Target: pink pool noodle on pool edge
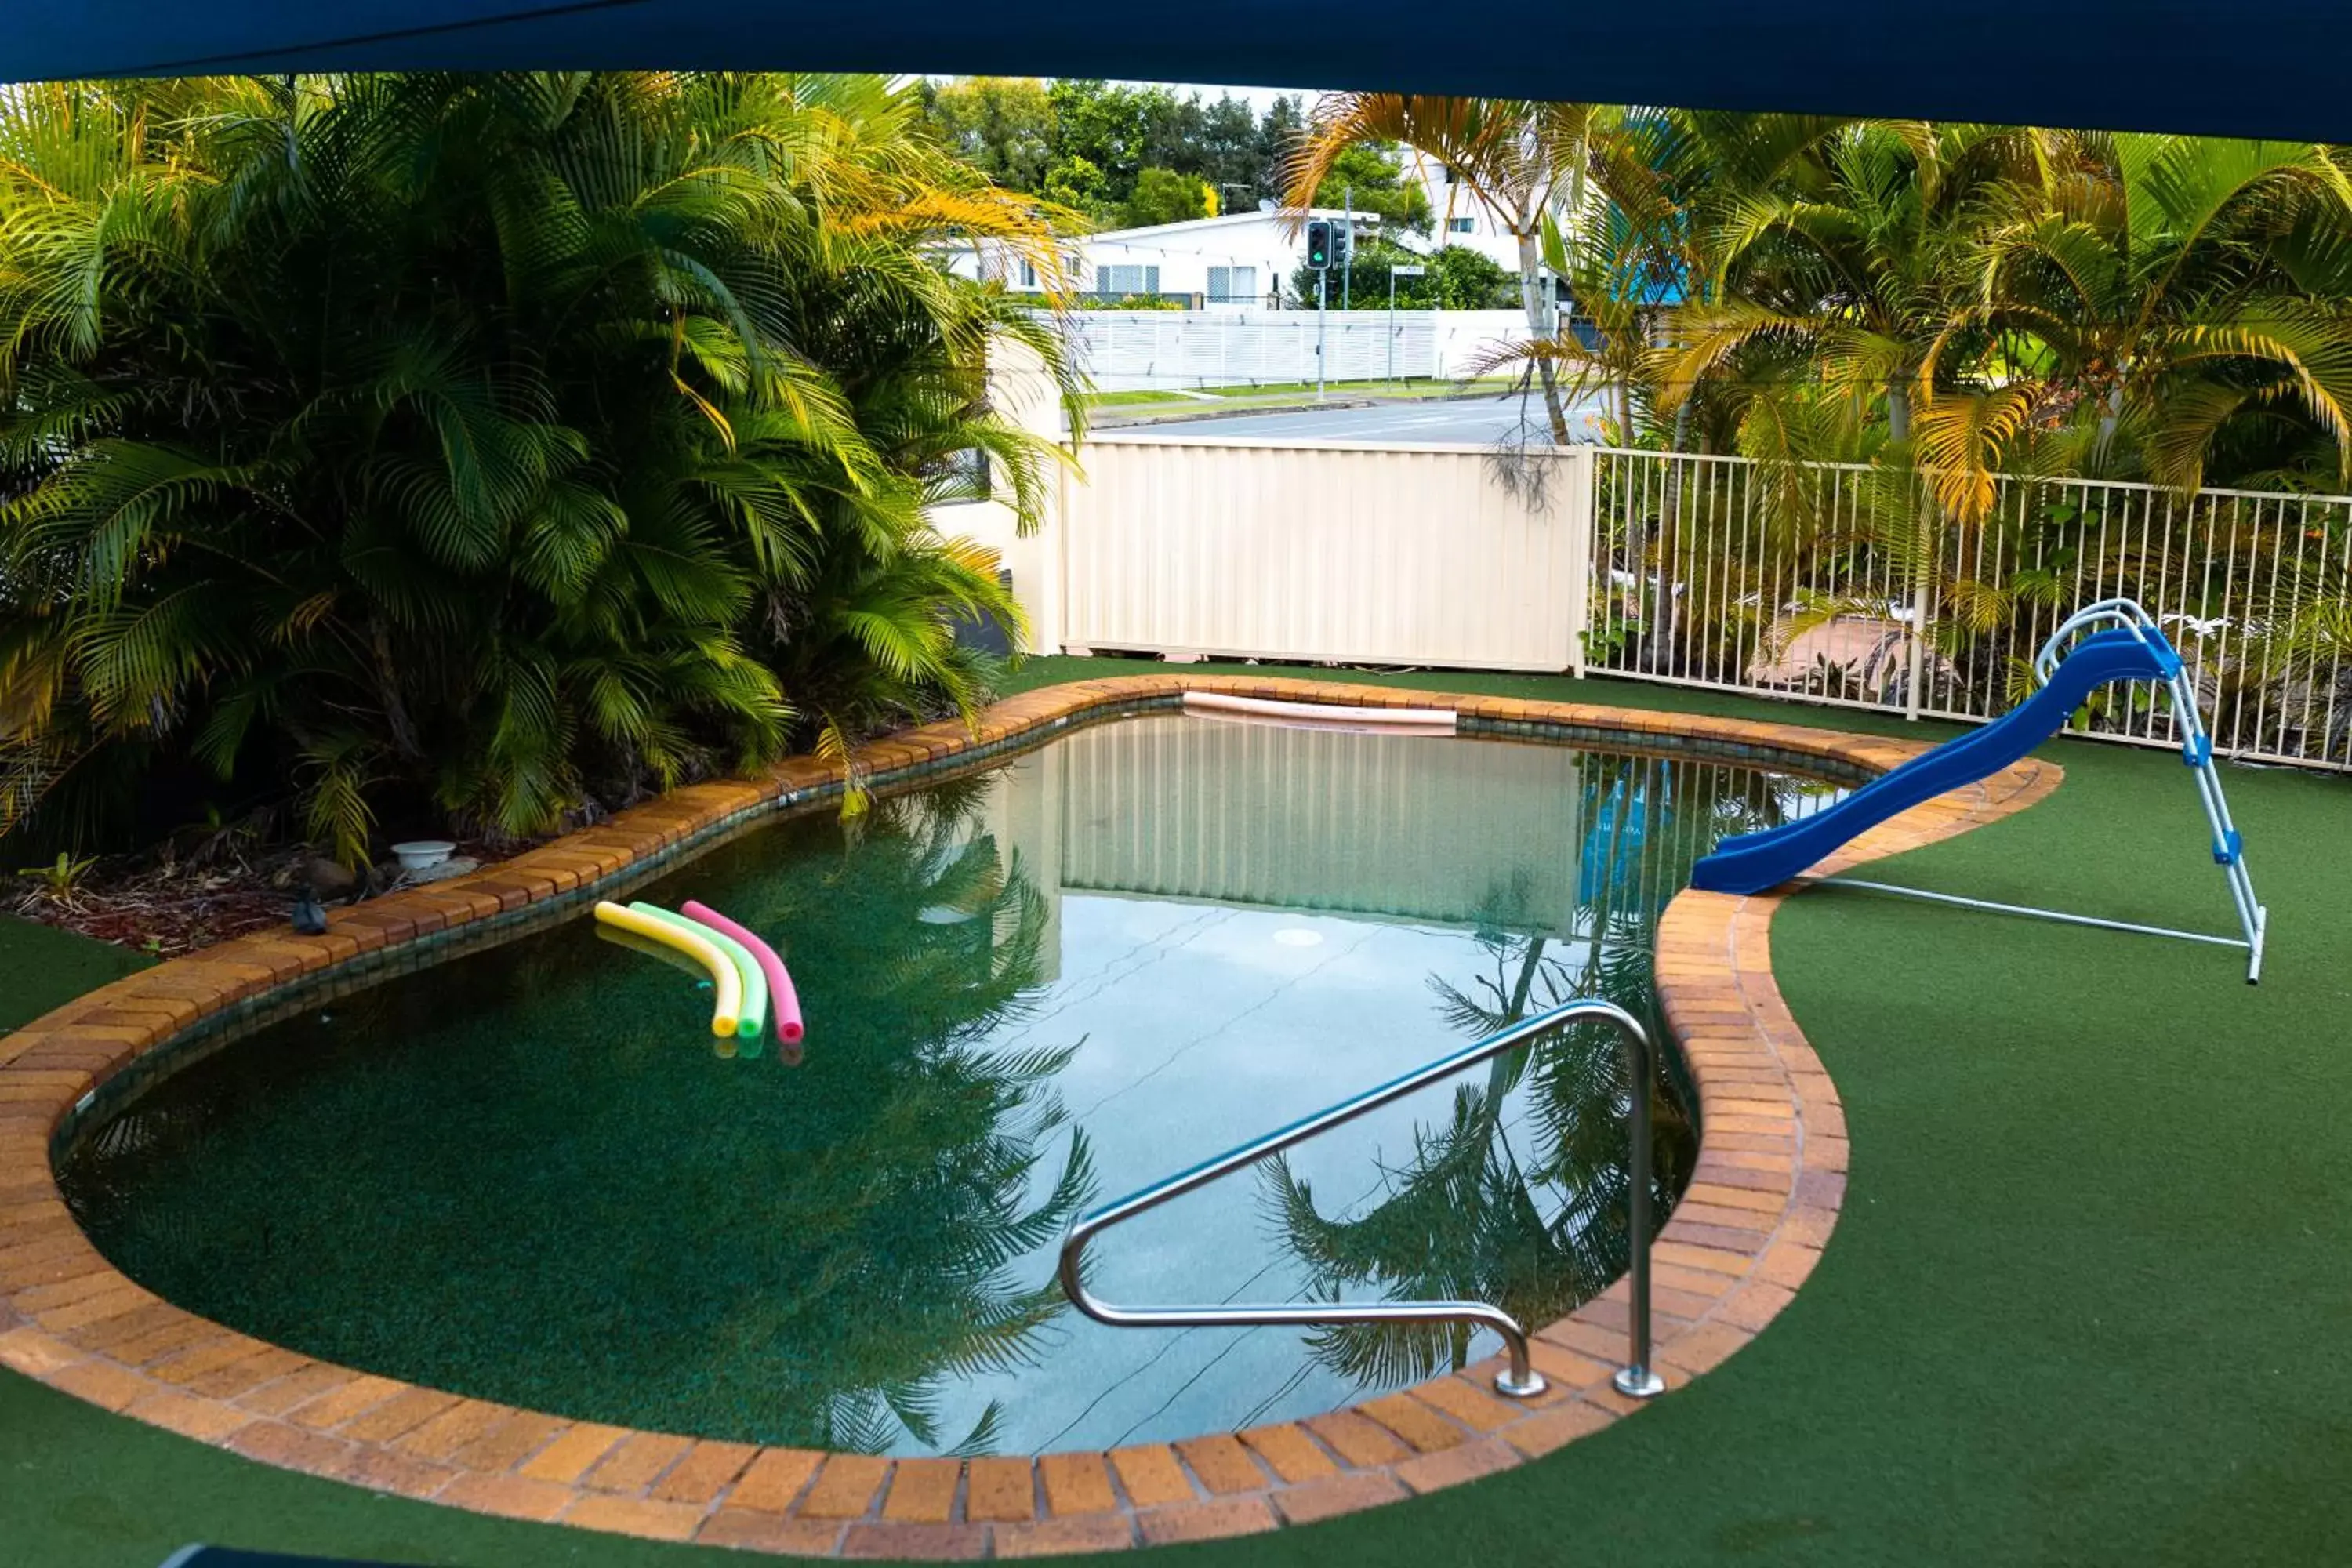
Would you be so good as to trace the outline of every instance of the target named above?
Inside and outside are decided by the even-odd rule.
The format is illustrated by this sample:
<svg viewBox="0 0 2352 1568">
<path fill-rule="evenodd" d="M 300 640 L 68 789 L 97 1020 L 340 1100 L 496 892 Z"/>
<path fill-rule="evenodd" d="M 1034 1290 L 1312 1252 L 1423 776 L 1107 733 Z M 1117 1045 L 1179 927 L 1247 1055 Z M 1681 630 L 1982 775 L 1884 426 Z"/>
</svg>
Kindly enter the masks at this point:
<svg viewBox="0 0 2352 1568">
<path fill-rule="evenodd" d="M 748 950 L 765 975 L 770 992 L 770 1005 L 775 1037 L 782 1045 L 798 1045 L 803 1037 L 804 1026 L 795 989 L 785 967 L 772 947 L 754 932 L 698 901 L 689 900 L 679 905 L 681 913 L 736 941 Z"/>
</svg>

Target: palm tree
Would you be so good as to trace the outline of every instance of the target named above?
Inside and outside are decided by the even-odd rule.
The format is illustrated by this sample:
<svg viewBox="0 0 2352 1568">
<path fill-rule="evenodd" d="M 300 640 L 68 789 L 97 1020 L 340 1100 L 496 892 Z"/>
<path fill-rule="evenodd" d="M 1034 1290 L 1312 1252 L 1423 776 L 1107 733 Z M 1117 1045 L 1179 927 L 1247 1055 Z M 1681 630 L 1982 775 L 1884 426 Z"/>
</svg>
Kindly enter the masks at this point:
<svg viewBox="0 0 2352 1568">
<path fill-rule="evenodd" d="M 1543 235 L 1544 259 L 1571 287 L 1580 315 L 1557 335 L 1496 349 L 1479 369 L 1522 362 L 1564 370 L 1577 392 L 1604 391 L 1615 401 L 1615 441 L 1624 445 L 1662 444 L 1674 452 L 1722 450 L 1727 444 L 1782 465 L 1818 455 L 1837 422 L 1826 399 L 1793 391 L 1802 356 L 1761 341 L 1738 345 L 1737 363 L 1683 364 L 1693 321 L 1709 322 L 1725 312 L 1725 247 L 1739 240 L 1726 215 L 1749 195 L 1782 189 L 1793 171 L 1851 122 L 1817 117 L 1644 110 L 1624 111 L 1600 122 L 1586 149 L 1589 171 Z M 1677 462 L 1667 466 L 1661 504 L 1645 527 L 1624 538 L 1628 567 L 1650 577 L 1644 659 L 1660 668 L 1675 658 L 1686 563 L 1684 536 L 1694 523 L 1691 484 L 1705 474 Z"/>
<path fill-rule="evenodd" d="M 2218 463 L 2235 480 L 2300 486 L 2310 474 L 2352 477 L 2352 187 L 2336 150 L 2315 145 L 2119 134 L 2035 202 L 2009 202 L 1972 259 L 1976 296 L 1939 334 L 1937 361 L 1979 339 L 2003 342 L 2031 395 L 2084 415 L 2096 431 L 2093 460 L 2110 472 L 2136 468 L 2158 483 L 2193 492 Z"/>
<path fill-rule="evenodd" d="M 1018 619 L 988 558 L 938 539 L 923 512 L 965 451 L 985 452 L 1032 520 L 1054 455 L 989 406 L 983 376 L 993 346 L 1018 340 L 1074 391 L 1058 333 L 939 264 L 947 242 L 994 246 L 1059 279 L 1055 215 L 990 185 L 928 139 L 913 96 L 871 78 L 577 73 L 203 80 L 26 87 L 0 100 L 0 832 L 98 833 L 129 775 L 198 768 L 249 792 L 294 786 L 309 832 L 357 860 L 379 816 L 440 816 L 497 835 L 545 832 L 580 807 L 769 756 L 815 732 L 832 746 L 903 713 L 971 707 L 984 676 L 947 629 L 962 612 Z"/>
<path fill-rule="evenodd" d="M 1516 100 L 1346 92 L 1325 94 L 1318 101 L 1307 133 L 1286 168 L 1286 205 L 1303 214 L 1342 153 L 1353 145 L 1402 143 L 1443 164 L 1514 239 L 1518 252 L 1521 297 L 1532 337 L 1549 336 L 1551 314 L 1540 274 L 1545 233 L 1563 208 L 1578 205 L 1595 144 L 1615 126 L 1615 111 L 1591 105 Z M 1549 361 L 1537 361 L 1553 442 L 1564 446 L 1570 439 L 1555 370 Z"/>
<path fill-rule="evenodd" d="M 1827 120 L 1781 116 L 1688 115 L 1674 159 L 1681 188 L 1690 193 L 1708 286 L 1675 313 L 1674 340 L 1654 366 L 1662 410 L 1714 395 L 1717 442 L 1729 445 L 1759 395 L 1801 379 L 1845 399 L 1856 409 L 1882 408 L 1888 440 L 1909 443 L 1916 412 L 1947 385 L 1927 373 L 1969 384 L 1986 362 L 1957 353 L 1948 328 L 1967 305 L 1977 280 L 1972 244 L 2000 209 L 2040 198 L 2059 182 L 2078 144 L 2065 132 L 1915 121 Z"/>
<path fill-rule="evenodd" d="M 1721 210 L 1722 304 L 1684 312 L 1690 336 L 1678 358 L 1661 364 L 1662 400 L 1710 395 L 1738 416 L 1741 447 L 1790 470 L 1804 456 L 1874 457 L 1878 465 L 1852 546 L 1908 587 L 1913 643 L 2017 687 L 2025 678 L 2020 618 L 2072 595 L 2073 579 L 2043 564 L 2080 553 L 2080 517 L 2060 496 L 1995 510 L 1996 474 L 2137 473 L 2191 493 L 2214 471 L 2294 486 L 2346 473 L 2352 359 L 2347 184 L 2332 152 L 2317 147 L 1875 122 L 1850 127 Z M 2188 581 L 2195 534 L 2218 520 L 2190 506 L 2180 537 L 2133 545 L 2146 559 L 2082 562 L 2076 570 L 2102 583 L 2152 576 Z M 2308 639 L 2284 626 L 2240 647 L 2237 669 L 2209 671 L 2214 679 L 2270 684 L 2310 665 Z M 1794 482 L 1774 516 L 1787 538 L 1822 536 Z M 1876 605 L 1821 595 L 1777 628 L 1789 635 L 1814 620 Z M 1827 400 L 1846 408 L 1832 427 L 1787 416 Z M 1883 434 L 1853 416 L 1884 406 Z"/>
<path fill-rule="evenodd" d="M 1496 346 L 1472 366 L 1475 374 L 1516 364 L 1557 366 L 1575 396 L 1602 394 L 1613 404 L 1613 440 L 1623 446 L 1643 439 L 1638 416 L 1654 416 L 1649 374 L 1664 321 L 1696 271 L 1685 174 L 1675 153 L 1675 115 L 1643 113 L 1595 121 L 1584 149 L 1587 171 L 1569 182 L 1551 216 L 1540 224 L 1540 258 L 1567 287 L 1574 302 L 1574 319 L 1559 321 L 1556 333 Z"/>
<path fill-rule="evenodd" d="M 1692 115 L 1678 152 L 1710 284 L 1675 312 L 1671 339 L 1651 366 L 1660 410 L 1697 416 L 1703 448 L 1738 450 L 1759 462 L 1766 533 L 1747 582 L 1726 552 L 1680 535 L 1706 530 L 1708 508 L 1664 530 L 1652 658 L 1663 661 L 1678 644 L 1669 581 L 1721 607 L 1751 606 L 1768 643 L 1857 607 L 1885 617 L 1886 603 L 1821 599 L 1789 616 L 1763 597 L 1793 557 L 1845 549 L 1869 559 L 1914 608 L 1907 627 L 1914 645 L 1946 636 L 1935 608 L 1951 593 L 1979 608 L 1987 600 L 1943 579 L 1945 519 L 1957 505 L 1962 526 L 1979 525 L 1990 497 L 1951 482 L 1951 454 L 2007 441 L 2032 411 L 2032 401 L 2007 384 L 1997 338 L 1955 341 L 1948 332 L 1973 286 L 1972 248 L 1995 211 L 2050 190 L 2078 157 L 2078 139 L 2039 131 L 1905 121 L 1845 121 L 1773 116 Z M 1843 525 L 1822 514 L 1813 460 L 1869 458 L 1881 468 Z M 1705 628 L 1716 659 L 1743 660 L 1748 630 L 1733 621 Z M 1933 487 L 1923 491 L 1917 471 L 1924 455 L 1932 468 Z M 1695 584 L 1688 576 L 1728 572 L 1734 580 Z M 1667 569 L 1684 554 L 1695 564 L 1686 572 Z"/>
</svg>

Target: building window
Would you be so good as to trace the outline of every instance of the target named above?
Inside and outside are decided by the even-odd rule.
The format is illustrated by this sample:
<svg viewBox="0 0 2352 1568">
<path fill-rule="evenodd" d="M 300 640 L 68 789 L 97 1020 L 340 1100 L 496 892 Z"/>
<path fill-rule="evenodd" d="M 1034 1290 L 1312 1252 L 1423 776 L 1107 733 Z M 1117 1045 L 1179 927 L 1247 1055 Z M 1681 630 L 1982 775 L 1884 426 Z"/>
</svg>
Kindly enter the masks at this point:
<svg viewBox="0 0 2352 1568">
<path fill-rule="evenodd" d="M 1034 289 L 1037 285 L 1037 277 L 1034 265 L 1024 258 L 1019 262 L 1019 272 L 1020 283 L 1023 288 Z"/>
<path fill-rule="evenodd" d="M 1207 300 L 1213 303 L 1254 303 L 1257 295 L 1257 269 L 1254 267 L 1213 267 L 1208 268 Z"/>
<path fill-rule="evenodd" d="M 1100 266 L 1097 270 L 1097 293 L 1101 297 L 1113 299 L 1139 295 L 1156 295 L 1160 289 L 1160 268 L 1156 265 L 1118 264 Z"/>
<path fill-rule="evenodd" d="M 1475 216 L 1457 216 L 1447 219 L 1447 228 L 1449 232 L 1465 234 L 1474 233 L 1475 226 Z"/>
</svg>

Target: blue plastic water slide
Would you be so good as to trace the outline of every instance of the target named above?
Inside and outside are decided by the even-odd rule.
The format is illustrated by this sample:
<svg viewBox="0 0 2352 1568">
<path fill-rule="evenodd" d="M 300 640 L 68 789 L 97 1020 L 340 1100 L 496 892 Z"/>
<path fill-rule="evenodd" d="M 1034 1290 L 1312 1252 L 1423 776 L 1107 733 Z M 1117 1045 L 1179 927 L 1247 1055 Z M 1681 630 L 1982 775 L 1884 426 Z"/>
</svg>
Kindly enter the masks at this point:
<svg viewBox="0 0 2352 1568">
<path fill-rule="evenodd" d="M 2004 769 L 2060 731 L 2093 690 L 2112 681 L 2126 680 L 2171 681 L 2180 669 L 2179 657 L 2154 628 L 2118 627 L 2096 631 L 2074 646 L 2050 671 L 2046 682 L 2032 697 L 2002 717 L 1885 773 L 1817 815 L 1771 829 L 1727 838 L 1695 867 L 1691 886 L 1703 890 L 1752 895 L 1788 881 L 1864 832 L 1914 805 Z"/>
</svg>

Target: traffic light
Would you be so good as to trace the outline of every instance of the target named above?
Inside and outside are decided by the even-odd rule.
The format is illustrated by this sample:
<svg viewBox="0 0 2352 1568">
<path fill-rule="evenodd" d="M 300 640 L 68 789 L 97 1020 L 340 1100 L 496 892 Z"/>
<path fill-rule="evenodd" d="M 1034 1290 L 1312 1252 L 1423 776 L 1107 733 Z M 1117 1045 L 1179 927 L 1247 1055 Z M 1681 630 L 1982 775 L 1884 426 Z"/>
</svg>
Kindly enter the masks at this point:
<svg viewBox="0 0 2352 1568">
<path fill-rule="evenodd" d="M 1348 268 L 1351 264 L 1352 230 L 1348 224 L 1332 226 L 1331 254 L 1331 266 L 1338 268 Z"/>
<path fill-rule="evenodd" d="M 1333 225 L 1325 220 L 1312 220 L 1307 226 L 1307 267 L 1318 270 L 1328 269 L 1332 264 Z"/>
</svg>

